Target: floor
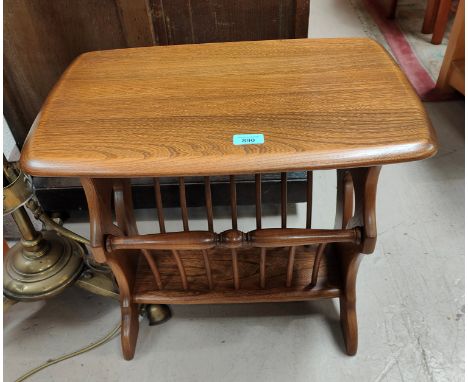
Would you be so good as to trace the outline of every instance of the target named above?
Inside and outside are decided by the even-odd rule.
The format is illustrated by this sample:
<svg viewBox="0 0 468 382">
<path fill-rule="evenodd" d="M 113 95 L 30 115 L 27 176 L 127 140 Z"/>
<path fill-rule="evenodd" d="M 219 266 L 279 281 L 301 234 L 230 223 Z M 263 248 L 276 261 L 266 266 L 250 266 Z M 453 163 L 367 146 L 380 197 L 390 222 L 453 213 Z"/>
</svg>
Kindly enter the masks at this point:
<svg viewBox="0 0 468 382">
<path fill-rule="evenodd" d="M 152 328 L 142 321 L 135 359 L 129 363 L 122 360 L 118 338 L 93 351 L 48 368 L 32 377 L 31 381 L 187 381 L 398 381 L 463 381 L 464 374 L 464 101 L 425 104 L 439 138 L 440 147 L 438 156 L 425 161 L 385 167 L 381 175 L 378 197 L 379 237 L 375 253 L 362 261 L 358 279 L 359 350 L 355 358 L 344 355 L 337 304 L 331 302 L 173 307 L 173 319 L 163 325 Z M 95 341 L 109 331 L 119 321 L 119 308 L 115 301 L 92 295 L 76 288 L 71 288 L 59 296 L 47 301 L 15 305 L 4 317 L 4 381 L 12 381 L 23 373 L 43 362 Z M 315 13 L 311 15 L 310 36 L 365 36 L 348 0 L 310 0 Z M 314 206 L 314 222 L 321 227 L 332 226 L 330 211 L 335 196 L 327 190 L 334 186 L 332 173 L 325 171 L 316 173 L 317 193 Z M 297 225 L 304 219 L 304 204 L 290 206 L 290 220 Z M 143 233 L 151 229 L 146 215 L 141 215 L 139 225 Z M 253 222 L 246 210 L 240 223 L 246 229 Z M 89 228 L 84 224 L 70 224 L 74 230 L 85 233 Z M 192 224 L 202 224 L 195 219 Z"/>
</svg>

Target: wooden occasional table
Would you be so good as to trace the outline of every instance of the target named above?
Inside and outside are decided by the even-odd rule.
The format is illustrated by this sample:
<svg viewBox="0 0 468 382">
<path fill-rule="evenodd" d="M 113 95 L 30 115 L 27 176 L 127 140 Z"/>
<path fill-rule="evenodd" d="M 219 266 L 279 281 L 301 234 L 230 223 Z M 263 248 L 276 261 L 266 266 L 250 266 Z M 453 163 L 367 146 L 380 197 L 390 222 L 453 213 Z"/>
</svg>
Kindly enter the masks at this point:
<svg viewBox="0 0 468 382">
<path fill-rule="evenodd" d="M 50 94 L 29 135 L 21 157 L 22 169 L 33 176 L 80 177 L 89 203 L 92 253 L 96 261 L 109 264 L 120 287 L 122 320 L 122 346 L 125 359 L 133 359 L 138 331 L 138 304 L 187 304 L 295 301 L 325 298 L 340 298 L 341 320 L 347 353 L 353 356 L 357 352 L 356 277 L 361 255 L 373 253 L 377 236 L 375 206 L 378 176 L 382 165 L 428 158 L 436 152 L 436 139 L 421 102 L 398 67 L 381 46 L 369 39 L 303 39 L 140 48 L 85 53 L 70 66 Z M 313 169 L 337 169 L 336 229 L 312 228 L 312 199 Z M 138 235 L 133 214 L 130 178 L 153 177 L 159 229 L 151 235 Z M 288 172 L 307 171 L 307 211 L 303 228 L 289 228 L 287 222 L 287 196 Z M 250 174 L 257 187 L 251 203 L 256 206 L 256 230 L 243 232 L 237 227 L 236 176 L 240 174 Z M 232 229 L 216 233 L 209 176 L 229 176 L 232 219 Z M 262 174 L 281 172 L 281 214 L 276 228 L 262 228 Z M 194 176 L 205 178 L 207 229 L 195 231 L 190 230 L 185 185 Z M 166 232 L 160 177 L 179 177 L 182 231 Z M 240 134 L 256 134 L 252 136 L 232 138 Z"/>
</svg>

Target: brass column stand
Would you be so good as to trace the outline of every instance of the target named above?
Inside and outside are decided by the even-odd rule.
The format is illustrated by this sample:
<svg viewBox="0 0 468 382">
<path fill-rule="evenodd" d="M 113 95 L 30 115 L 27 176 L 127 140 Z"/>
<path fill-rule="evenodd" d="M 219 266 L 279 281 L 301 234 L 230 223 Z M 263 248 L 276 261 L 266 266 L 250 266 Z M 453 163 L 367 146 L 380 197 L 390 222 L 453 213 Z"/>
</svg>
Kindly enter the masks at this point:
<svg viewBox="0 0 468 382">
<path fill-rule="evenodd" d="M 25 209 L 24 205 L 34 197 L 31 179 L 21 172 L 17 173 L 13 167 L 4 160 L 4 175 L 10 183 L 4 190 L 3 211 L 5 215 L 11 213 L 20 231 L 21 240 L 9 250 L 4 263 L 4 286 L 3 290 L 6 297 L 17 301 L 32 301 L 49 297 L 56 295 L 78 278 L 83 268 L 84 249 L 81 245 L 74 241 L 59 235 L 54 231 L 47 231 L 43 233 L 36 231 Z"/>
</svg>

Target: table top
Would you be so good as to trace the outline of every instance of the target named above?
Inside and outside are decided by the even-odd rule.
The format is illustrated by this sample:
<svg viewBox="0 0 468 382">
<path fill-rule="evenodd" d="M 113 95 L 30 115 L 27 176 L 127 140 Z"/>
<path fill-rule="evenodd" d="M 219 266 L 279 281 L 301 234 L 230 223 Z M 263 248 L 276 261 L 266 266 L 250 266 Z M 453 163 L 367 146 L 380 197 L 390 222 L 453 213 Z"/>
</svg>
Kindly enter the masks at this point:
<svg viewBox="0 0 468 382">
<path fill-rule="evenodd" d="M 423 159 L 436 153 L 436 138 L 422 104 L 405 77 L 386 51 L 374 41 L 367 39 L 298 39 L 266 41 L 167 46 L 113 50 L 86 53 L 78 57 L 65 72 L 48 97 L 30 132 L 22 152 L 21 166 L 27 173 L 38 176 L 129 177 L 215 175 L 370 166 Z M 233 144 L 233 136 L 239 134 L 263 134 L 263 143 L 240 145 Z"/>
</svg>

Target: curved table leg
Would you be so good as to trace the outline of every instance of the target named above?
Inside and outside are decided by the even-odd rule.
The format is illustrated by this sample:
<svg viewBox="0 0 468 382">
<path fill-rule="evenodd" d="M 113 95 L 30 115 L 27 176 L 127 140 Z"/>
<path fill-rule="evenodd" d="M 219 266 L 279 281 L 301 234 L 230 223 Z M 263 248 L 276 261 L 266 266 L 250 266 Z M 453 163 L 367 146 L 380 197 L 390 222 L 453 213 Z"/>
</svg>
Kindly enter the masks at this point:
<svg viewBox="0 0 468 382">
<path fill-rule="evenodd" d="M 362 255 L 358 253 L 351 253 L 346 256 L 342 264 L 345 278 L 344 285 L 344 290 L 343 294 L 340 298 L 340 320 L 345 343 L 346 353 L 349 355 L 356 355 L 358 344 L 358 330 L 356 310 L 356 281 L 358 268 Z"/>
</svg>

